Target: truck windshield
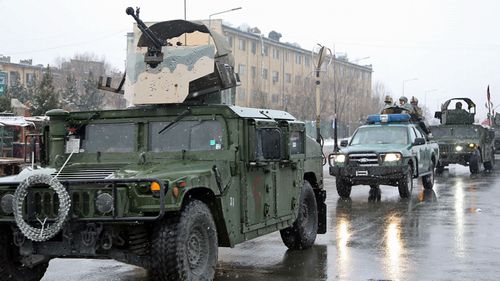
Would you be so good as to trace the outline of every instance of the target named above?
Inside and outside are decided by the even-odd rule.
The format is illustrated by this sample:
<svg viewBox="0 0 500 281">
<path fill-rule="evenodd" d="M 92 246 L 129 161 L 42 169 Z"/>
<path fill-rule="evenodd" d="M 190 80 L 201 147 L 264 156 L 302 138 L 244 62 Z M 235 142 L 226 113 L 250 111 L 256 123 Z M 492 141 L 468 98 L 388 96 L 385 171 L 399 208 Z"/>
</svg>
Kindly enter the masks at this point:
<svg viewBox="0 0 500 281">
<path fill-rule="evenodd" d="M 82 147 L 86 153 L 105 152 L 112 152 L 125 153 L 134 151 L 135 137 L 134 139 L 135 131 L 135 124 L 131 123 L 123 123 L 119 124 L 113 123 L 115 124 L 90 124 L 86 126 L 85 138 L 82 142 Z"/>
<path fill-rule="evenodd" d="M 222 127 L 219 121 L 212 120 L 201 120 L 197 121 L 179 121 L 159 135 L 158 132 L 167 126 L 170 122 L 150 122 L 149 139 L 149 150 L 155 152 L 169 152 L 186 150 L 187 151 L 203 151 L 223 149 L 223 141 Z"/>
<path fill-rule="evenodd" d="M 479 137 L 479 133 L 477 128 L 471 127 L 433 127 L 431 130 L 432 135 L 437 138 L 444 138 L 448 137 L 453 138 L 474 138 Z"/>
<path fill-rule="evenodd" d="M 408 131 L 406 127 L 386 126 L 377 126 L 375 127 L 360 127 L 352 139 L 351 145 L 370 144 L 408 144 Z"/>
</svg>

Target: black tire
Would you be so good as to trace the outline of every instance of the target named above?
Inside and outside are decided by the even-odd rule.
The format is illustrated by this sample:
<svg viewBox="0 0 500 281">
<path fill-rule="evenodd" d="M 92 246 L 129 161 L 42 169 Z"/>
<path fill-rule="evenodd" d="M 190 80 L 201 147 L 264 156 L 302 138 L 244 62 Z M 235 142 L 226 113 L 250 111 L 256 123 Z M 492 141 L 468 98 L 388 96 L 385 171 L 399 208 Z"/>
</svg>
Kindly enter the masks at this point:
<svg viewBox="0 0 500 281">
<path fill-rule="evenodd" d="M 45 273 L 49 263 L 48 261 L 36 265 L 32 267 L 23 266 L 18 260 L 15 256 L 15 253 L 19 251 L 12 241 L 12 233 L 9 231 L 2 230 L 4 231 L 0 231 L 0 281 L 37 281 L 41 280 Z"/>
<path fill-rule="evenodd" d="M 477 149 L 470 157 L 469 162 L 469 169 L 471 174 L 476 174 L 478 173 L 480 169 L 481 159 L 480 153 Z"/>
<path fill-rule="evenodd" d="M 202 202 L 197 200 L 191 200 L 183 209 L 180 216 L 167 218 L 163 223 L 155 228 L 152 239 L 150 269 L 152 278 L 159 281 L 174 280 L 212 280 L 214 277 L 218 253 L 218 244 L 216 227 L 209 208 Z"/>
<path fill-rule="evenodd" d="M 345 199 L 350 197 L 352 186 L 348 181 L 343 179 L 340 177 L 336 177 L 336 186 L 338 194 L 340 197 Z"/>
<path fill-rule="evenodd" d="M 488 171 L 492 171 L 494 169 L 495 163 L 495 152 L 493 149 L 490 156 L 491 158 L 491 160 L 483 163 L 484 169 Z"/>
<path fill-rule="evenodd" d="M 305 180 L 301 191 L 298 216 L 296 220 L 291 227 L 280 230 L 281 237 L 284 244 L 290 249 L 294 250 L 310 248 L 314 243 L 316 238 L 318 227 L 318 216 L 316 198 L 313 189 L 308 181 Z"/>
<path fill-rule="evenodd" d="M 428 190 L 433 188 L 434 182 L 434 163 L 432 163 L 431 173 L 427 175 L 422 177 L 423 188 Z"/>
<path fill-rule="evenodd" d="M 413 172 L 411 166 L 409 166 L 406 173 L 399 182 L 398 185 L 399 194 L 401 198 L 409 198 L 413 187 Z"/>
</svg>

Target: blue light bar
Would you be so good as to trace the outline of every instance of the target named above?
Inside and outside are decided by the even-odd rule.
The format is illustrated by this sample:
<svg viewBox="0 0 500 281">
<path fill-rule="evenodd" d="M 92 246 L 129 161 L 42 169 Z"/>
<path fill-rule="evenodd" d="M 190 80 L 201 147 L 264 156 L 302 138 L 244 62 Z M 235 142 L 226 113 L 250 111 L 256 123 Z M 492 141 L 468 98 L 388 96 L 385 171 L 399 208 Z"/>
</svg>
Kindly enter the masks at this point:
<svg viewBox="0 0 500 281">
<path fill-rule="evenodd" d="M 409 114 L 374 114 L 372 115 L 368 115 L 367 119 L 367 123 L 392 123 L 403 122 L 407 122 L 411 119 Z"/>
</svg>

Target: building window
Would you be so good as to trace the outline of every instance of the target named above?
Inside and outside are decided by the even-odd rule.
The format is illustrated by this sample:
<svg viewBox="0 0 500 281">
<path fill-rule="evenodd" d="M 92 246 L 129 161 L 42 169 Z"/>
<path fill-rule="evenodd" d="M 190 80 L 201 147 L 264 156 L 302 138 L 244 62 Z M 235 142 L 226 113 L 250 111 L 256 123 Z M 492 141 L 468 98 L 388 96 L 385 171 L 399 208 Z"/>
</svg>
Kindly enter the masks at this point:
<svg viewBox="0 0 500 281">
<path fill-rule="evenodd" d="M 277 83 L 279 80 L 279 72 L 275 71 L 273 71 L 272 74 L 272 81 L 273 83 Z"/>
<path fill-rule="evenodd" d="M 254 79 L 256 78 L 256 68 L 257 67 L 253 66 L 251 68 L 251 78 Z"/>
<path fill-rule="evenodd" d="M 273 94 L 271 98 L 272 98 L 272 103 L 278 103 L 279 99 L 279 95 L 277 94 Z"/>
<path fill-rule="evenodd" d="M 296 54 L 295 59 L 296 64 L 302 64 L 302 55 L 300 54 Z"/>
<path fill-rule="evenodd" d="M 285 82 L 290 83 L 291 83 L 291 74 L 289 73 L 285 73 Z"/>
<path fill-rule="evenodd" d="M 268 74 L 268 69 L 264 68 L 262 70 L 262 79 L 263 79 L 267 80 Z"/>
<path fill-rule="evenodd" d="M 295 85 L 301 85 L 303 81 L 302 82 L 302 77 L 300 75 L 296 75 L 295 78 Z"/>
<path fill-rule="evenodd" d="M 20 79 L 19 74 L 17 71 L 11 71 L 10 74 L 10 87 L 16 86 L 20 83 Z"/>
<path fill-rule="evenodd" d="M 238 90 L 238 99 L 241 101 L 245 101 L 245 95 L 246 97 L 245 89 L 241 87 L 239 87 Z"/>
<path fill-rule="evenodd" d="M 251 41 L 251 50 L 252 54 L 256 54 L 257 46 L 257 42 L 255 41 Z"/>
<path fill-rule="evenodd" d="M 264 56 L 268 56 L 268 46 L 264 46 L 263 52 Z"/>
<path fill-rule="evenodd" d="M 279 59 L 279 50 L 277 48 L 273 48 L 273 59 Z"/>
<path fill-rule="evenodd" d="M 33 85 L 34 81 L 34 73 L 26 73 L 26 84 L 29 86 Z"/>
<path fill-rule="evenodd" d="M 239 39 L 239 49 L 243 51 L 247 50 L 246 49 L 246 40 L 242 39 Z"/>
<path fill-rule="evenodd" d="M 239 64 L 238 73 L 241 76 L 245 75 L 246 71 L 246 65 L 242 64 Z"/>
<path fill-rule="evenodd" d="M 233 47 L 233 37 L 232 36 L 228 36 L 227 39 L 229 46 Z"/>
<path fill-rule="evenodd" d="M 284 51 L 285 61 L 287 61 L 288 63 L 289 59 L 289 52 L 288 51 Z"/>
<path fill-rule="evenodd" d="M 305 62 L 305 66 L 308 67 L 310 66 L 310 58 L 307 56 L 306 55 L 304 60 Z"/>
</svg>

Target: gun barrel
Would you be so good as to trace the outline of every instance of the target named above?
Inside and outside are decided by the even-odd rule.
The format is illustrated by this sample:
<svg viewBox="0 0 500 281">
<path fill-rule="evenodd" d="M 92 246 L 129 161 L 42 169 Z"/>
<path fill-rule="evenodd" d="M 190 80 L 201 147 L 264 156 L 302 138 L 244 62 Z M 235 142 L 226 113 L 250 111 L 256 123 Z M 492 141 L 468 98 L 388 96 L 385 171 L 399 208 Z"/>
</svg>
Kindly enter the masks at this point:
<svg viewBox="0 0 500 281">
<path fill-rule="evenodd" d="M 157 50 L 161 50 L 161 48 L 163 44 L 150 29 L 146 25 L 135 13 L 133 8 L 129 6 L 126 10 L 126 13 L 134 18 L 138 25 L 138 27 L 147 37 L 155 47 Z"/>
</svg>

